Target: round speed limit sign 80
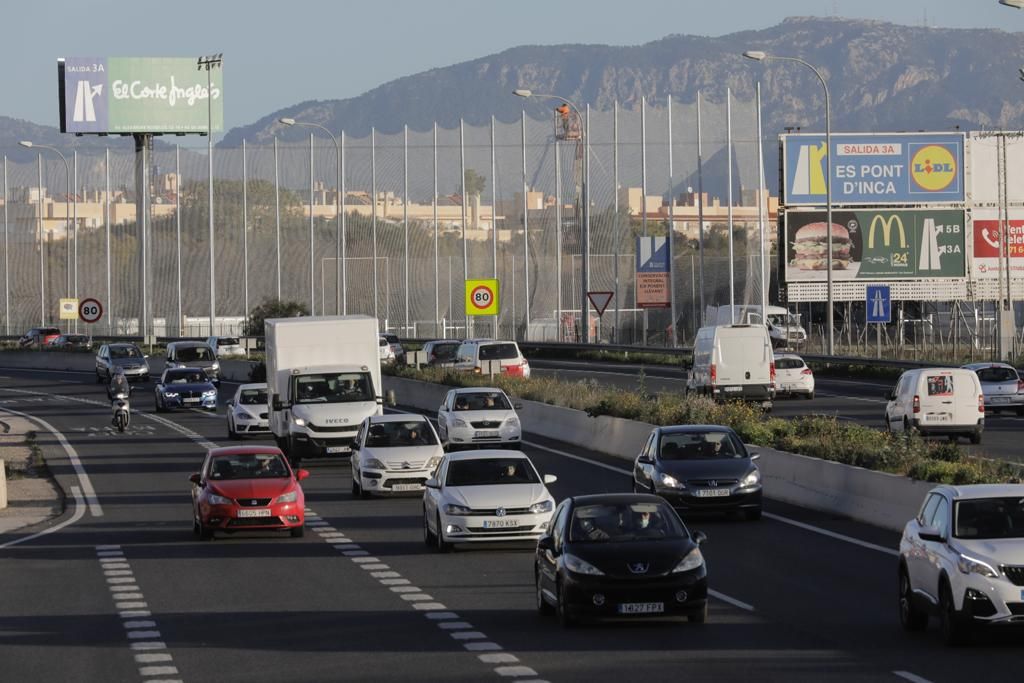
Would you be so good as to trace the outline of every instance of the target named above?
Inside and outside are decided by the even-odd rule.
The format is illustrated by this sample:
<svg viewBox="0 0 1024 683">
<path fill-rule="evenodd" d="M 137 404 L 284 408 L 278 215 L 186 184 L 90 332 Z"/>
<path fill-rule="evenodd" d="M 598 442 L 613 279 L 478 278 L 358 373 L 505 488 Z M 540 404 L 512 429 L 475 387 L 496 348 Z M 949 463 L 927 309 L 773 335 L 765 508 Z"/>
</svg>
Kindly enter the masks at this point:
<svg viewBox="0 0 1024 683">
<path fill-rule="evenodd" d="M 88 298 L 81 301 L 79 305 L 79 318 L 86 323 L 95 323 L 101 319 L 103 312 L 102 304 L 97 300 L 92 298 Z"/>
<path fill-rule="evenodd" d="M 498 311 L 498 282 L 495 278 L 486 280 L 466 280 L 466 315 L 495 315 Z"/>
</svg>

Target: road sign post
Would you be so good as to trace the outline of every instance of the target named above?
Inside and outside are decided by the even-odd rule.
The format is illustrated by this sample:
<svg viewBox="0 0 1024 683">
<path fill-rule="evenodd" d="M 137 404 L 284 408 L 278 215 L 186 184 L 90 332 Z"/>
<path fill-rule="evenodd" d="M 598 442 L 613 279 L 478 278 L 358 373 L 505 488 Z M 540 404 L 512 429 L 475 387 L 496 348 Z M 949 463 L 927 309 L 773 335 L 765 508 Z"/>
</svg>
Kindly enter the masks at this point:
<svg viewBox="0 0 1024 683">
<path fill-rule="evenodd" d="M 598 323 L 600 328 L 603 328 L 603 314 L 614 296 L 614 292 L 608 291 L 592 291 L 587 293 L 587 298 L 596 311 L 599 317 Z M 588 315 L 584 317 L 583 324 L 589 325 Z"/>
<path fill-rule="evenodd" d="M 866 285 L 866 324 L 876 324 L 876 352 L 878 359 L 882 356 L 881 336 L 882 326 L 891 322 L 891 288 L 887 285 Z"/>
</svg>

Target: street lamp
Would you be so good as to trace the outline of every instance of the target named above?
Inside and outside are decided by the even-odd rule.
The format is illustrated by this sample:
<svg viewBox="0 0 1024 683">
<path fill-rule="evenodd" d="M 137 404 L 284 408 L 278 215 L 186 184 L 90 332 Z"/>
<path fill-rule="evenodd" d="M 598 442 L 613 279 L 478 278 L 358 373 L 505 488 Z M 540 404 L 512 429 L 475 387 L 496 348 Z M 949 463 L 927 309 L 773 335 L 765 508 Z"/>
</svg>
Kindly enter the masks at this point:
<svg viewBox="0 0 1024 683">
<path fill-rule="evenodd" d="M 346 239 L 345 232 L 342 222 L 342 212 L 341 181 L 342 169 L 341 148 L 338 140 L 331 131 L 322 125 L 317 123 L 297 121 L 293 118 L 284 117 L 278 119 L 279 123 L 288 126 L 305 126 L 319 129 L 328 135 L 336 147 L 337 176 L 336 183 L 336 264 L 337 268 L 336 281 L 336 315 L 347 315 L 347 277 L 345 260 L 346 256 Z"/>
<path fill-rule="evenodd" d="M 589 310 L 590 261 L 589 248 L 590 239 L 589 228 L 589 191 L 588 187 L 589 171 L 589 157 L 584 150 L 583 176 L 581 186 L 582 259 L 581 270 L 581 314 L 582 342 L 586 344 L 590 343 Z M 562 102 L 567 105 L 575 112 L 580 124 L 581 142 L 587 145 L 587 133 L 583 116 L 579 108 L 571 101 L 558 95 L 533 93 L 530 89 L 515 89 L 512 94 L 525 98 L 535 98 L 554 99 Z"/>
<path fill-rule="evenodd" d="M 208 106 L 208 152 L 209 172 L 208 195 L 209 233 L 210 307 L 209 321 L 210 327 L 210 335 L 215 335 L 215 260 L 214 237 L 213 188 L 213 151 L 212 128 L 212 70 L 223 66 L 223 52 L 218 54 L 198 58 L 197 63 L 198 70 L 206 70 L 208 78 L 207 98 Z"/>
<path fill-rule="evenodd" d="M 809 63 L 799 58 L 769 55 L 763 51 L 744 51 L 743 56 L 754 61 L 762 62 L 772 60 L 794 62 L 802 65 L 813 71 L 824 89 L 825 103 L 825 123 L 826 129 L 825 136 L 826 152 L 825 157 L 826 217 L 827 253 L 826 257 L 827 279 L 827 320 L 828 336 L 827 355 L 834 355 L 833 280 L 832 266 L 833 250 L 831 176 L 831 152 L 830 97 L 827 83 L 819 70 Z M 1018 1 L 1024 4 L 1024 0 L 1005 0 L 1009 1 Z"/>
<path fill-rule="evenodd" d="M 35 143 L 28 141 L 19 141 L 20 145 L 27 148 L 36 148 L 45 149 L 56 153 L 64 163 L 66 172 L 66 190 L 65 197 L 66 219 L 66 297 L 71 297 L 71 267 L 70 238 L 71 233 L 70 212 L 70 167 L 66 158 L 57 148 L 47 145 Z M 40 237 L 42 250 L 42 233 Z"/>
</svg>

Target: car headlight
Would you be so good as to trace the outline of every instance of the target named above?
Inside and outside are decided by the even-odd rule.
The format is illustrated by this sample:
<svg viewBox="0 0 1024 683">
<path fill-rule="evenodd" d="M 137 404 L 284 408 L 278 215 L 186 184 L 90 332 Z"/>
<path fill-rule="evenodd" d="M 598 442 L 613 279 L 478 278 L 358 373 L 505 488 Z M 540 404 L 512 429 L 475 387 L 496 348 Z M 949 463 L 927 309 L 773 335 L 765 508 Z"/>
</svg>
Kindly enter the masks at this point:
<svg viewBox="0 0 1024 683">
<path fill-rule="evenodd" d="M 289 493 L 284 494 L 280 496 L 276 499 L 276 503 L 292 503 L 297 501 L 297 491 L 294 490 Z"/>
<path fill-rule="evenodd" d="M 362 459 L 362 464 L 363 468 L 386 470 L 387 468 L 383 462 L 376 458 L 372 457 L 367 457 Z"/>
<path fill-rule="evenodd" d="M 167 398 L 178 398 L 180 393 L 176 392 L 172 392 L 168 391 L 163 393 L 164 397 Z"/>
<path fill-rule="evenodd" d="M 444 510 L 446 514 L 455 515 L 466 515 L 471 513 L 471 508 L 465 506 L 454 504 L 444 504 Z"/>
<path fill-rule="evenodd" d="M 666 487 L 673 488 L 682 488 L 680 482 L 674 477 L 666 473 L 661 473 L 659 477 L 661 484 Z"/>
<path fill-rule="evenodd" d="M 513 416 L 508 418 L 505 422 L 505 426 L 512 427 L 520 427 L 520 422 L 518 417 Z"/>
<path fill-rule="evenodd" d="M 209 391 L 204 391 L 202 395 L 204 399 L 205 398 L 216 398 L 217 394 L 217 390 L 207 390 Z"/>
<path fill-rule="evenodd" d="M 236 421 L 237 420 L 247 421 L 253 418 L 246 412 L 240 410 L 235 412 Z"/>
<path fill-rule="evenodd" d="M 698 568 L 704 564 L 704 558 L 699 548 L 693 548 L 672 571 L 672 573 L 679 573 L 693 570 Z"/>
<path fill-rule="evenodd" d="M 538 514 L 551 512 L 554 506 L 552 500 L 546 500 L 534 504 L 530 506 L 529 511 L 533 514 Z"/>
<path fill-rule="evenodd" d="M 214 505 L 230 505 L 234 503 L 228 498 L 215 494 L 210 494 L 208 500 L 209 504 Z"/>
<path fill-rule="evenodd" d="M 211 369 L 214 370 L 219 370 L 219 363 L 216 363 L 216 362 L 211 365 Z"/>
<path fill-rule="evenodd" d="M 761 477 L 759 469 L 754 469 L 743 478 L 740 483 L 742 487 L 747 487 L 754 486 L 760 483 Z"/>
<path fill-rule="evenodd" d="M 294 420 L 293 421 L 296 426 L 303 427 L 306 425 L 306 421 L 302 418 L 296 417 L 292 419 Z"/>
<path fill-rule="evenodd" d="M 975 573 L 990 578 L 998 578 L 999 575 L 993 567 L 984 561 L 962 554 L 960 554 L 957 561 L 958 568 L 962 573 L 967 574 Z"/>
<path fill-rule="evenodd" d="M 460 418 L 456 418 L 453 423 L 453 426 L 458 427 L 467 427 L 468 423 L 464 420 Z"/>
<path fill-rule="evenodd" d="M 594 576 L 600 576 L 604 574 L 603 572 L 589 563 L 571 554 L 564 554 L 564 560 L 566 568 L 575 573 Z"/>
<path fill-rule="evenodd" d="M 437 468 L 444 456 L 432 456 L 428 461 L 426 465 L 427 469 L 433 470 Z"/>
</svg>

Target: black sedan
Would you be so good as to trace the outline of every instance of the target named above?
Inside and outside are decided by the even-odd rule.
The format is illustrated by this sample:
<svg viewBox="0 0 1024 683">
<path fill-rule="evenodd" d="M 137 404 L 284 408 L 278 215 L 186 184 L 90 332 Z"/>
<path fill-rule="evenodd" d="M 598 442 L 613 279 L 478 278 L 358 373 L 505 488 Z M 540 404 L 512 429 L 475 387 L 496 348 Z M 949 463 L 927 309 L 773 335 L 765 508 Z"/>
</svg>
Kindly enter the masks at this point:
<svg viewBox="0 0 1024 683">
<path fill-rule="evenodd" d="M 600 494 L 565 499 L 555 511 L 549 533 L 538 540 L 535 573 L 537 610 L 543 615 L 557 614 L 563 626 L 571 626 L 578 618 L 625 618 L 671 616 L 685 616 L 692 622 L 704 623 L 707 618 L 707 578 L 705 561 L 699 547 L 707 538 L 700 532 L 690 533 L 675 511 L 659 497 L 640 494 Z"/>
<path fill-rule="evenodd" d="M 748 520 L 757 520 L 762 516 L 762 491 L 760 471 L 755 462 L 760 456 L 748 452 L 741 440 L 730 428 L 722 426 L 689 425 L 659 427 L 654 429 L 634 463 L 634 491 L 659 495 L 680 512 L 721 511 L 729 512 L 742 511 Z"/>
<path fill-rule="evenodd" d="M 202 368 L 167 368 L 164 372 L 160 380 L 155 387 L 156 412 L 162 412 L 176 408 L 202 408 L 208 410 L 217 410 L 217 390 Z"/>
</svg>

